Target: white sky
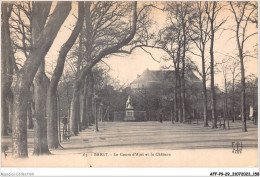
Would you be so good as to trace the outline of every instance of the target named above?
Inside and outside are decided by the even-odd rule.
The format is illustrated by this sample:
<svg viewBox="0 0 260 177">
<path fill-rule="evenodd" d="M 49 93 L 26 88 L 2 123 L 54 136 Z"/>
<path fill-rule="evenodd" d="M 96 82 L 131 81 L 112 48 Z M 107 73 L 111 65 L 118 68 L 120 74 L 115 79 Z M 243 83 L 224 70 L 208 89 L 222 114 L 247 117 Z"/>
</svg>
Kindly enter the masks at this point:
<svg viewBox="0 0 260 177">
<path fill-rule="evenodd" d="M 121 57 L 117 56 L 110 56 L 107 58 L 103 59 L 111 68 L 110 72 L 111 76 L 119 79 L 120 83 L 130 83 L 140 74 L 147 68 L 151 70 L 159 70 L 163 65 L 168 65 L 161 57 L 165 54 L 161 51 L 157 49 L 151 49 L 149 50 L 153 55 L 160 63 L 154 61 L 150 55 L 146 53 L 141 49 L 137 49 L 130 55 L 125 55 Z M 234 36 L 234 31 L 227 30 L 222 33 L 217 33 L 215 39 L 215 61 L 220 62 L 227 57 L 225 55 L 230 55 L 234 56 L 237 55 L 237 49 L 236 42 L 235 38 L 231 38 Z M 68 21 L 75 21 L 75 17 L 70 14 L 68 18 L 62 28 L 55 40 L 53 45 L 46 57 L 46 65 L 51 72 L 56 64 L 58 52 L 61 46 L 66 40 L 70 36 L 70 31 L 66 28 L 72 24 L 68 24 Z M 248 59 L 245 61 L 246 75 L 251 74 L 257 75 L 258 69 L 258 64 L 257 59 Z M 152 15 L 152 19 L 157 23 L 155 27 L 157 29 L 161 27 L 165 24 L 165 15 L 157 10 L 153 10 Z M 247 46 L 246 50 L 252 50 L 257 41 L 257 34 L 252 39 L 247 41 L 246 46 Z M 215 75 L 215 83 L 221 87 L 223 86 L 223 76 L 221 72 Z M 233 16 L 231 15 L 228 20 L 223 27 L 224 28 L 230 27 L 233 23 Z M 201 64 L 200 58 L 193 56 L 190 53 L 189 56 L 198 64 L 199 68 Z M 229 12 L 225 9 L 220 15 L 220 19 L 228 16 Z M 254 32 L 257 31 L 255 25 L 249 26 L 250 31 Z M 207 50 L 207 56 L 209 53 Z M 196 50 L 193 51 L 196 52 Z"/>
</svg>

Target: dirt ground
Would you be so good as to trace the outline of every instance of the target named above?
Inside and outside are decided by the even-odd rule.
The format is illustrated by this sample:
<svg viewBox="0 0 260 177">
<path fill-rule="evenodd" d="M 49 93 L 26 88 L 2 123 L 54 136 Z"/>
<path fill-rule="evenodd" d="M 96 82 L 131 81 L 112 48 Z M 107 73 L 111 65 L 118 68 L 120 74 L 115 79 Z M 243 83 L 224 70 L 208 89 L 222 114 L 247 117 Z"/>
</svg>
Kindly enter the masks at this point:
<svg viewBox="0 0 260 177">
<path fill-rule="evenodd" d="M 94 132 L 94 125 L 88 129 L 84 130 L 77 136 L 72 137 L 68 140 L 61 143 L 64 149 L 51 150 L 52 155 L 46 156 L 32 156 L 33 148 L 33 131 L 28 131 L 28 146 L 29 158 L 25 159 L 12 159 L 11 154 L 11 137 L 2 137 L 2 145 L 8 145 L 7 158 L 2 155 L 2 166 L 35 166 L 33 167 L 44 166 L 50 167 L 52 166 L 63 167 L 67 166 L 72 167 L 147 167 L 239 167 L 253 167 L 258 165 L 258 143 L 257 126 L 250 121 L 247 122 L 248 132 L 242 132 L 241 121 L 237 121 L 234 123 L 230 122 L 230 129 L 203 127 L 203 121 L 198 121 L 191 124 L 185 124 L 166 122 L 161 123 L 157 122 L 99 122 L 99 132 Z M 236 143 L 242 143 L 242 147 L 237 145 Z"/>
</svg>

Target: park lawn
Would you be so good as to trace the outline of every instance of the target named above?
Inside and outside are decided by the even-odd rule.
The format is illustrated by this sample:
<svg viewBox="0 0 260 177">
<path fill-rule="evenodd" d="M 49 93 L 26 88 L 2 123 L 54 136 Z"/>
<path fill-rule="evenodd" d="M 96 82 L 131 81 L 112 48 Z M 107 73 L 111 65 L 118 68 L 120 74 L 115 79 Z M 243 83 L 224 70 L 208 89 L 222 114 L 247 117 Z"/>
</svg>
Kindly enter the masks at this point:
<svg viewBox="0 0 260 177">
<path fill-rule="evenodd" d="M 258 148 L 257 126 L 250 121 L 247 122 L 248 132 L 242 132 L 242 121 L 230 122 L 230 129 L 203 127 L 203 122 L 201 121 L 190 124 L 186 124 L 166 122 L 161 123 L 149 121 L 147 122 L 99 122 L 99 132 L 94 132 L 94 125 L 83 131 L 77 136 L 72 137 L 67 141 L 60 143 L 65 149 L 50 150 L 53 155 L 37 157 L 32 156 L 33 148 L 33 131 L 28 131 L 28 143 L 29 159 L 11 159 L 11 137 L 2 137 L 2 145 L 7 144 L 9 148 L 6 159 L 2 156 L 2 166 L 52 166 L 63 167 L 67 166 L 88 167 L 90 166 L 95 167 L 125 167 L 129 166 L 134 167 L 141 166 L 154 167 L 158 166 L 167 167 L 253 167 L 258 165 Z M 233 153 L 232 142 L 242 142 L 242 153 Z"/>
</svg>

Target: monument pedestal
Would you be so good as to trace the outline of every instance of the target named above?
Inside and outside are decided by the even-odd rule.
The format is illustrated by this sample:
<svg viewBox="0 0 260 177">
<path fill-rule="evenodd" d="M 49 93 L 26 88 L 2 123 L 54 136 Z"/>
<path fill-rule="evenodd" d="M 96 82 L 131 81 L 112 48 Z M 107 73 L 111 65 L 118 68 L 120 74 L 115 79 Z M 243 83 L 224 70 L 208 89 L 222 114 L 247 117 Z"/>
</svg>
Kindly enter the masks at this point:
<svg viewBox="0 0 260 177">
<path fill-rule="evenodd" d="M 132 121 L 136 120 L 134 116 L 134 110 L 132 109 L 126 109 L 125 113 L 125 117 L 124 120 L 127 121 Z"/>
</svg>

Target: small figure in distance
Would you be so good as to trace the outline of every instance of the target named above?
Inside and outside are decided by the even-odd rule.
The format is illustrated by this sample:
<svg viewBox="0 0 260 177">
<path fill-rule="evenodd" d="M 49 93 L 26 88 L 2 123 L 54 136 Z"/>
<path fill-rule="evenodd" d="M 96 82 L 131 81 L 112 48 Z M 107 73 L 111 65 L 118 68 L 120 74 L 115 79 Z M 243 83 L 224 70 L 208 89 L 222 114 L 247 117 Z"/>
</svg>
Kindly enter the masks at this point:
<svg viewBox="0 0 260 177">
<path fill-rule="evenodd" d="M 63 119 L 62 118 L 63 128 L 63 140 L 66 140 L 68 136 L 67 135 L 67 129 L 68 119 L 65 115 Z"/>
</svg>

